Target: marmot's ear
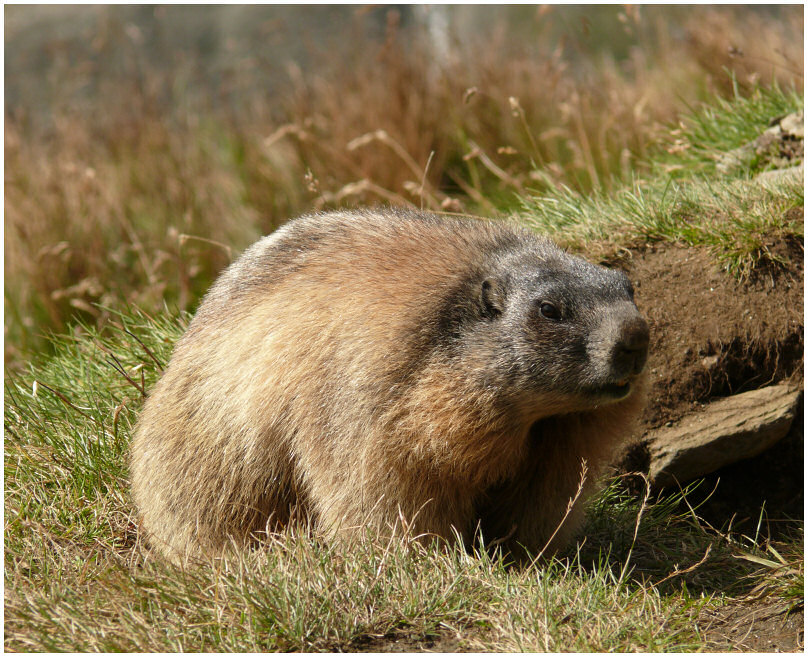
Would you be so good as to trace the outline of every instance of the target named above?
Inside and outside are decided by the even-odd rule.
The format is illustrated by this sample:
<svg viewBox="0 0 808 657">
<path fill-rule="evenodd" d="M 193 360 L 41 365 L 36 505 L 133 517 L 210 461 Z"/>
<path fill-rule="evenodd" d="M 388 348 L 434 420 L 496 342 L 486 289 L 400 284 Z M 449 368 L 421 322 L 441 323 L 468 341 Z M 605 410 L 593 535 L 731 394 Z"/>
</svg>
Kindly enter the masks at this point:
<svg viewBox="0 0 808 657">
<path fill-rule="evenodd" d="M 480 296 L 481 308 L 484 316 L 493 318 L 501 315 L 504 310 L 505 304 L 505 291 L 503 281 L 489 277 L 484 280 L 481 285 Z"/>
</svg>

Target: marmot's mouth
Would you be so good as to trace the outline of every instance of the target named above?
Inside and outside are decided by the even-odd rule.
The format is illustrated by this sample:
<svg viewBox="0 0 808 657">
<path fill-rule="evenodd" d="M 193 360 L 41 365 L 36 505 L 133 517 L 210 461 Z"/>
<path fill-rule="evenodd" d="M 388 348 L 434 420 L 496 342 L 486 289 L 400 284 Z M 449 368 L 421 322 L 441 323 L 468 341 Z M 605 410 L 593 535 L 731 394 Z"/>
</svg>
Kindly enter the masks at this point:
<svg viewBox="0 0 808 657">
<path fill-rule="evenodd" d="M 602 382 L 600 385 L 592 386 L 582 390 L 590 399 L 592 403 L 599 404 L 606 402 L 617 401 L 626 398 L 632 391 L 633 378 L 628 377 L 617 381 Z"/>
<path fill-rule="evenodd" d="M 631 390 L 631 384 L 630 379 L 626 378 L 617 382 L 605 385 L 599 389 L 599 393 L 605 396 L 615 399 L 620 399 L 627 396 Z"/>
</svg>

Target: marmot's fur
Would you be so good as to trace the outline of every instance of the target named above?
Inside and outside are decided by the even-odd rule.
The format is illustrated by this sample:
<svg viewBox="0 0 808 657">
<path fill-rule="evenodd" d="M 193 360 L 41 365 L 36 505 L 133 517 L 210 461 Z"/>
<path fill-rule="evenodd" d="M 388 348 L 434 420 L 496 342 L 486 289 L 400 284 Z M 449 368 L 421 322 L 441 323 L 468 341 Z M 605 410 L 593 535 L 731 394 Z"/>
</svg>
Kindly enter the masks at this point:
<svg viewBox="0 0 808 657">
<path fill-rule="evenodd" d="M 297 219 L 249 248 L 212 286 L 145 405 L 133 438 L 131 471 L 133 494 L 150 542 L 173 560 L 219 552 L 228 543 L 244 544 L 261 533 L 302 517 L 326 534 L 369 527 L 385 533 L 403 518 L 413 531 L 451 539 L 455 532 L 468 541 L 480 530 L 485 541 L 508 535 L 510 547 L 538 552 L 548 544 L 576 491 L 585 459 L 589 472 L 586 490 L 630 431 L 642 405 L 649 328 L 633 303 L 633 289 L 624 273 L 586 263 L 534 234 L 504 224 L 393 210 L 320 213 Z M 581 521 L 580 498 L 548 548 L 563 547 Z"/>
</svg>

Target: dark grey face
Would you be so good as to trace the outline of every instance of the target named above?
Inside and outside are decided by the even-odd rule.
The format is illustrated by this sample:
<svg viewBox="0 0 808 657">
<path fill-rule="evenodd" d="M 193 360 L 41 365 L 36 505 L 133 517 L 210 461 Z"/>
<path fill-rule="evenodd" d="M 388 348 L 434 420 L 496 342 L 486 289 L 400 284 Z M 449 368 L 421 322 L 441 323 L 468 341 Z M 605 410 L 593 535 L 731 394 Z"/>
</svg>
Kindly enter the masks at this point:
<svg viewBox="0 0 808 657">
<path fill-rule="evenodd" d="M 481 301 L 489 310 L 490 326 L 499 337 L 513 377 L 536 391 L 556 391 L 590 400 L 594 403 L 624 398 L 631 392 L 633 382 L 643 369 L 647 358 L 649 329 L 633 302 L 633 290 L 627 276 L 622 272 L 593 265 L 581 259 L 559 253 L 558 257 L 539 260 L 534 256 L 509 265 L 506 274 L 488 279 L 482 283 Z"/>
</svg>

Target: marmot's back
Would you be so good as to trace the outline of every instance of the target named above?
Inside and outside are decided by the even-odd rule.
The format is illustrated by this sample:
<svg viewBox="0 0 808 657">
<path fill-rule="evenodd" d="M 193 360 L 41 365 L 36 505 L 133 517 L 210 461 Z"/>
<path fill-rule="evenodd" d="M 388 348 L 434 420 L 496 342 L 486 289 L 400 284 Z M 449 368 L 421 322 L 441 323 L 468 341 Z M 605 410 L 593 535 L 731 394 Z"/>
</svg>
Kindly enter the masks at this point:
<svg viewBox="0 0 808 657">
<path fill-rule="evenodd" d="M 220 549 L 229 539 L 238 542 L 297 516 L 308 516 L 325 532 L 368 525 L 383 532 L 403 514 L 419 530 L 450 538 L 454 527 L 467 538 L 481 520 L 486 531 L 500 532 L 505 518 L 525 525 L 516 537 L 530 549 L 544 546 L 577 480 L 581 457 L 596 465 L 605 459 L 639 410 L 648 328 L 635 309 L 626 277 L 567 255 L 545 240 L 505 225 L 407 212 L 367 211 L 314 215 L 298 219 L 248 249 L 213 285 L 145 406 L 132 444 L 132 491 L 153 542 L 173 558 Z M 517 488 L 531 499 L 511 500 Z"/>
</svg>

